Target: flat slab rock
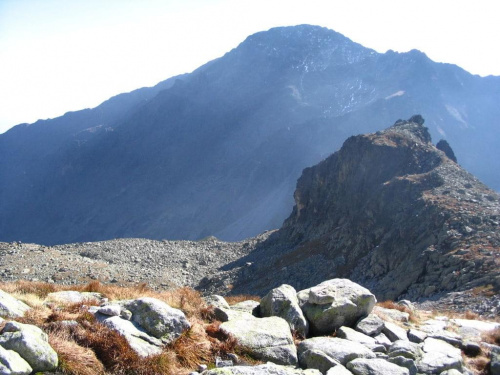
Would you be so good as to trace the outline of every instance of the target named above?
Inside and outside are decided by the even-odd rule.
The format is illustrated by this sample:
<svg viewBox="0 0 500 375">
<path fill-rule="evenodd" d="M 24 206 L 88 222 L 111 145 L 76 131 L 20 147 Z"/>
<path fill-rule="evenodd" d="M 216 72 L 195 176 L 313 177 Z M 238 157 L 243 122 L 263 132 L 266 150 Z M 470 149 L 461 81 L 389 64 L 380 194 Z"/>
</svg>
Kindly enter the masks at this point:
<svg viewBox="0 0 500 375">
<path fill-rule="evenodd" d="M 355 375 L 409 375 L 409 371 L 408 369 L 389 362 L 383 359 L 370 359 L 358 358 L 348 363 L 346 367 L 350 371 Z"/>
<path fill-rule="evenodd" d="M 340 338 L 324 337 L 314 337 L 316 338 L 306 339 L 300 343 L 297 348 L 300 363 L 307 363 L 306 359 L 303 358 L 306 352 L 313 350 L 322 352 L 329 357 L 334 359 L 343 365 L 345 365 L 349 362 L 357 358 L 376 358 L 375 354 L 365 346 L 361 344 Z"/>
<path fill-rule="evenodd" d="M 297 365 L 297 353 L 290 330 L 288 323 L 283 319 L 278 317 L 256 318 L 249 314 L 244 313 L 245 317 L 231 320 L 220 325 L 220 329 L 224 332 L 233 335 L 240 345 L 245 347 L 250 350 L 251 354 L 263 361 L 269 361 L 283 365 Z"/>
<path fill-rule="evenodd" d="M 281 366 L 270 363 L 256 366 L 238 366 L 214 369 L 202 372 L 202 375 L 321 375 L 320 371 L 313 369 L 296 369 L 292 367 Z"/>
<path fill-rule="evenodd" d="M 432 374 L 439 374 L 444 371 L 454 369 L 461 371 L 463 367 L 463 362 L 460 349 L 456 348 L 444 341 L 432 338 L 426 338 L 423 347 L 423 355 L 420 361 L 417 362 L 417 366 L 419 373 Z"/>
</svg>

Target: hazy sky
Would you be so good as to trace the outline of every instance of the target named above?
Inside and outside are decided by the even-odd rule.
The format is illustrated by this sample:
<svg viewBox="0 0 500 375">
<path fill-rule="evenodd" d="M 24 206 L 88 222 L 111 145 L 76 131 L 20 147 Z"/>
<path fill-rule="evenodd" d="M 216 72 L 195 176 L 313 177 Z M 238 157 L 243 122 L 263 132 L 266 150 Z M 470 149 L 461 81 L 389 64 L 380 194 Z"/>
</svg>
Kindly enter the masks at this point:
<svg viewBox="0 0 500 375">
<path fill-rule="evenodd" d="M 356 42 L 381 52 L 391 49 L 403 52 L 415 48 L 424 52 L 434 61 L 454 63 L 474 74 L 485 75 L 500 75 L 500 2 L 493 0 L 303 0 L 63 0 L 0 0 L 0 134 L 15 124 L 60 116 L 68 111 L 94 107 L 111 96 L 145 86 L 151 86 L 171 76 L 190 71 L 234 48 L 249 35 L 272 27 L 307 23 L 324 26 L 339 32 Z"/>
</svg>

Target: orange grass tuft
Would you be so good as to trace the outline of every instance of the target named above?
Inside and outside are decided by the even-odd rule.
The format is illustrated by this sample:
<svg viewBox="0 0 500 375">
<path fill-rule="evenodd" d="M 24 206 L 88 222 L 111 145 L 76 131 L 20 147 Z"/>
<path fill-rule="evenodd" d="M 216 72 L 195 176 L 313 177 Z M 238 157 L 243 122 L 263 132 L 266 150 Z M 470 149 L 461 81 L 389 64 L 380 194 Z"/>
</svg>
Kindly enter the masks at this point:
<svg viewBox="0 0 500 375">
<path fill-rule="evenodd" d="M 248 300 L 252 300 L 255 301 L 260 302 L 261 298 L 259 296 L 251 295 L 236 295 L 232 296 L 225 296 L 225 298 L 228 304 L 231 305 Z"/>
<path fill-rule="evenodd" d="M 63 374 L 74 375 L 103 375 L 105 371 L 103 364 L 99 361 L 94 353 L 91 349 L 80 346 L 71 339 L 69 335 L 62 332 L 54 333 L 49 331 L 49 342 L 52 347 L 57 352 L 59 359 L 59 369 Z"/>
</svg>

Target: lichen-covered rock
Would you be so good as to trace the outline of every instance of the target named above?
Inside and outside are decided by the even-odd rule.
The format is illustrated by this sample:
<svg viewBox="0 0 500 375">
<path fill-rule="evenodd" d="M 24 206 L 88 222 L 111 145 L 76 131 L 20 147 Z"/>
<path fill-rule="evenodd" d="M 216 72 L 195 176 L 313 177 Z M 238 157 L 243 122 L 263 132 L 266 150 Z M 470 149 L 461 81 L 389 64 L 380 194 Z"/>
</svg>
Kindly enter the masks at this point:
<svg viewBox="0 0 500 375">
<path fill-rule="evenodd" d="M 235 304 L 229 307 L 233 310 L 248 313 L 256 317 L 260 317 L 260 303 L 256 301 L 252 300 L 247 300 Z"/>
<path fill-rule="evenodd" d="M 417 362 L 417 366 L 419 373 L 432 374 L 439 374 L 446 370 L 455 369 L 461 371 L 463 367 L 463 362 L 460 350 L 454 347 L 446 342 L 432 338 L 427 338 L 424 342 L 423 351 L 423 355 L 420 361 Z"/>
<path fill-rule="evenodd" d="M 249 317 L 231 320 L 220 325 L 220 329 L 225 333 L 233 335 L 239 344 L 249 350 L 252 355 L 261 360 L 284 365 L 297 365 L 297 353 L 288 324 L 284 319 L 278 317 L 256 318 L 247 313 Z"/>
<path fill-rule="evenodd" d="M 35 326 L 13 322 L 8 322 L 0 335 L 0 346 L 8 350 L 12 350 L 18 353 L 31 367 L 35 371 L 51 371 L 56 369 L 58 365 L 58 358 L 57 354 L 49 344 L 47 336 L 42 330 Z"/>
<path fill-rule="evenodd" d="M 309 325 L 299 305 L 296 291 L 291 285 L 284 284 L 279 287 L 271 290 L 268 294 L 261 299 L 260 306 L 260 312 L 263 317 L 276 316 L 283 318 L 287 321 L 291 329 L 296 331 L 303 337 L 307 337 Z"/>
<path fill-rule="evenodd" d="M 320 371 L 313 369 L 296 369 L 292 367 L 282 366 L 271 363 L 255 366 L 239 366 L 220 368 L 213 369 L 204 371 L 202 374 L 205 375 L 321 375 Z"/>
<path fill-rule="evenodd" d="M 310 325 L 310 332 L 314 335 L 319 335 L 330 334 L 343 325 L 351 327 L 355 325 L 357 321 L 366 316 L 371 312 L 376 302 L 375 296 L 367 289 L 347 279 L 334 279 L 325 281 L 314 287 L 299 292 L 297 296 L 302 309 Z"/>
<path fill-rule="evenodd" d="M 385 360 L 381 359 L 373 359 L 357 358 L 347 364 L 347 368 L 355 375 L 409 375 L 409 371 L 408 369 L 389 362 Z"/>
<path fill-rule="evenodd" d="M 299 357 L 299 362 L 305 353 L 310 350 L 322 351 L 327 356 L 334 359 L 344 365 L 350 361 L 357 358 L 376 358 L 375 354 L 365 346 L 361 344 L 340 338 L 324 337 L 314 337 L 316 338 L 307 339 L 298 344 L 297 350 Z M 302 361 L 300 364 L 303 365 Z"/>
<path fill-rule="evenodd" d="M 7 350 L 0 346 L 0 374 L 5 375 L 26 375 L 30 374 L 33 370 L 29 364 L 16 352 L 11 350 Z"/>
<path fill-rule="evenodd" d="M 25 312 L 31 308 L 29 306 L 13 297 L 9 294 L 0 289 L 0 316 L 8 317 L 12 318 L 16 318 L 24 316 Z"/>
<path fill-rule="evenodd" d="M 163 342 L 168 343 L 179 337 L 182 333 L 190 328 L 190 324 L 182 311 L 171 307 L 163 301 L 154 298 L 146 297 L 120 302 L 124 307 L 132 313 L 132 321 L 139 325 L 150 335 L 162 340 Z"/>
<path fill-rule="evenodd" d="M 118 332 L 127 340 L 131 348 L 139 355 L 143 357 L 160 354 L 163 346 L 161 340 L 158 339 L 149 335 L 140 329 L 130 321 L 123 319 L 118 316 L 103 316 L 106 318 L 100 321 L 109 328 Z"/>
</svg>

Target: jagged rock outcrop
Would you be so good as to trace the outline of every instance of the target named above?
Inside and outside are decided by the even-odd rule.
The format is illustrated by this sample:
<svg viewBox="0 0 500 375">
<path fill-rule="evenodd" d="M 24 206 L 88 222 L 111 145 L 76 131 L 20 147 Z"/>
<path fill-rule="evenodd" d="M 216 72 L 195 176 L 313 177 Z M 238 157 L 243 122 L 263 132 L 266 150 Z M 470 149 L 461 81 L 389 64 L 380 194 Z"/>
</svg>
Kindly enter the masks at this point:
<svg viewBox="0 0 500 375">
<path fill-rule="evenodd" d="M 293 211 L 280 230 L 272 235 L 262 246 L 240 262 L 253 262 L 249 267 L 233 268 L 234 293 L 246 290 L 265 291 L 277 284 L 287 282 L 297 288 L 306 287 L 331 277 L 347 277 L 373 291 L 379 300 L 394 299 L 405 296 L 413 300 L 442 293 L 473 288 L 500 291 L 500 274 L 498 264 L 500 249 L 500 210 L 499 195 L 485 186 L 434 146 L 421 116 L 414 116 L 408 121 L 399 120 L 386 130 L 375 133 L 350 137 L 338 151 L 314 167 L 305 169 L 297 184 Z"/>
</svg>

